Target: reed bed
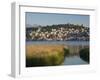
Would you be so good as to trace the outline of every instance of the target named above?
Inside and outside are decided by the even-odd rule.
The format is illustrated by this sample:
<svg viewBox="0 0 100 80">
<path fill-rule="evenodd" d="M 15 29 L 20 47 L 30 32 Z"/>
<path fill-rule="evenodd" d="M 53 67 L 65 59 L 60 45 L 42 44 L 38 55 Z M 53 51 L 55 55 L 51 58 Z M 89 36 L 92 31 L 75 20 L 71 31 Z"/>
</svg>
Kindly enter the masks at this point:
<svg viewBox="0 0 100 80">
<path fill-rule="evenodd" d="M 56 65 L 60 65 L 64 60 L 64 45 L 27 45 L 26 48 L 26 65 L 27 67 L 38 66 L 47 66 L 52 65 L 50 66 Z"/>
</svg>

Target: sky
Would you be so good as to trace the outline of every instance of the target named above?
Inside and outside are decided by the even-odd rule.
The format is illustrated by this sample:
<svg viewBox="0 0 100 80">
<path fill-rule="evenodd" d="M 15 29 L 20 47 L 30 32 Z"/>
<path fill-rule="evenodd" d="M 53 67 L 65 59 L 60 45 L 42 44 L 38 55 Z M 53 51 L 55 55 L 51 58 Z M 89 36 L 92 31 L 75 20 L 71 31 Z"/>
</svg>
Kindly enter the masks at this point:
<svg viewBox="0 0 100 80">
<path fill-rule="evenodd" d="M 65 24 L 69 23 L 73 24 L 77 24 L 81 25 L 82 24 L 87 27 L 89 27 L 89 15 L 83 15 L 69 14 L 65 14 L 51 13 L 38 13 L 30 12 L 26 12 L 25 19 L 26 17 L 26 24 L 31 25 L 40 25 L 45 26 L 46 25 L 61 24 Z"/>
</svg>

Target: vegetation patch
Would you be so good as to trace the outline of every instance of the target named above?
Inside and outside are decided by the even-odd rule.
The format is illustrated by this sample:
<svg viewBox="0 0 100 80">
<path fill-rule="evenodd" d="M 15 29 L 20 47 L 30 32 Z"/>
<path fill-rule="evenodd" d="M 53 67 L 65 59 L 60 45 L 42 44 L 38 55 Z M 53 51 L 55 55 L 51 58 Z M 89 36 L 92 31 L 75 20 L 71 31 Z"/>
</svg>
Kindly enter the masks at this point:
<svg viewBox="0 0 100 80">
<path fill-rule="evenodd" d="M 64 48 L 64 57 L 71 55 L 70 54 L 70 52 L 68 48 Z"/>
<path fill-rule="evenodd" d="M 54 66 L 62 64 L 64 60 L 64 54 L 65 56 L 64 51 L 64 46 L 62 45 L 29 45 L 31 46 L 26 46 L 26 67 L 42 66 Z"/>
<path fill-rule="evenodd" d="M 85 49 L 81 49 L 79 53 L 80 53 L 79 56 L 80 54 L 80 58 L 89 63 L 90 62 L 89 57 L 90 56 L 89 52 L 89 48 L 83 48 Z"/>
</svg>

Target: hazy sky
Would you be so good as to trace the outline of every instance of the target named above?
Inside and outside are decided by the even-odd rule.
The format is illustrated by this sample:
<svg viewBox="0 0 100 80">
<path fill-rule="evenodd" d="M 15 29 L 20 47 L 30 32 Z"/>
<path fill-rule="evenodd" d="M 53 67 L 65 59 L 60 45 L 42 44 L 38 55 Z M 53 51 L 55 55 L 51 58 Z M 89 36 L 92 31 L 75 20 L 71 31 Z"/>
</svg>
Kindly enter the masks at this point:
<svg viewBox="0 0 100 80">
<path fill-rule="evenodd" d="M 26 24 L 35 25 L 33 24 L 42 25 L 46 25 L 59 24 L 64 24 L 68 23 L 75 24 L 82 24 L 87 27 L 89 27 L 89 15 L 82 15 L 68 14 L 62 14 L 48 13 L 36 13 L 26 12 Z"/>
</svg>

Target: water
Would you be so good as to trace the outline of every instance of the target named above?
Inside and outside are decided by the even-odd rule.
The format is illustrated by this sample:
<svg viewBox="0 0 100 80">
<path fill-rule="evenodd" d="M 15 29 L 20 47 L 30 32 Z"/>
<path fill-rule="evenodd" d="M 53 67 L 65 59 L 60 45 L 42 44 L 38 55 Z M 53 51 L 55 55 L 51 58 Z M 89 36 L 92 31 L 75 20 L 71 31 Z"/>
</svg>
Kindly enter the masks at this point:
<svg viewBox="0 0 100 80">
<path fill-rule="evenodd" d="M 69 56 L 71 57 L 66 57 L 64 63 L 62 64 L 67 65 L 77 65 L 86 64 L 88 63 L 84 61 L 78 56 Z"/>
<path fill-rule="evenodd" d="M 65 59 L 63 63 L 63 65 L 75 65 L 88 64 L 88 63 L 84 61 L 79 57 L 79 53 L 80 49 L 84 48 L 89 47 L 89 41 L 28 41 L 27 40 L 26 45 L 32 45 L 41 44 L 39 45 L 46 44 L 52 44 L 50 45 L 58 44 L 62 44 L 66 47 L 69 48 L 70 54 L 70 55 L 65 57 Z"/>
</svg>

